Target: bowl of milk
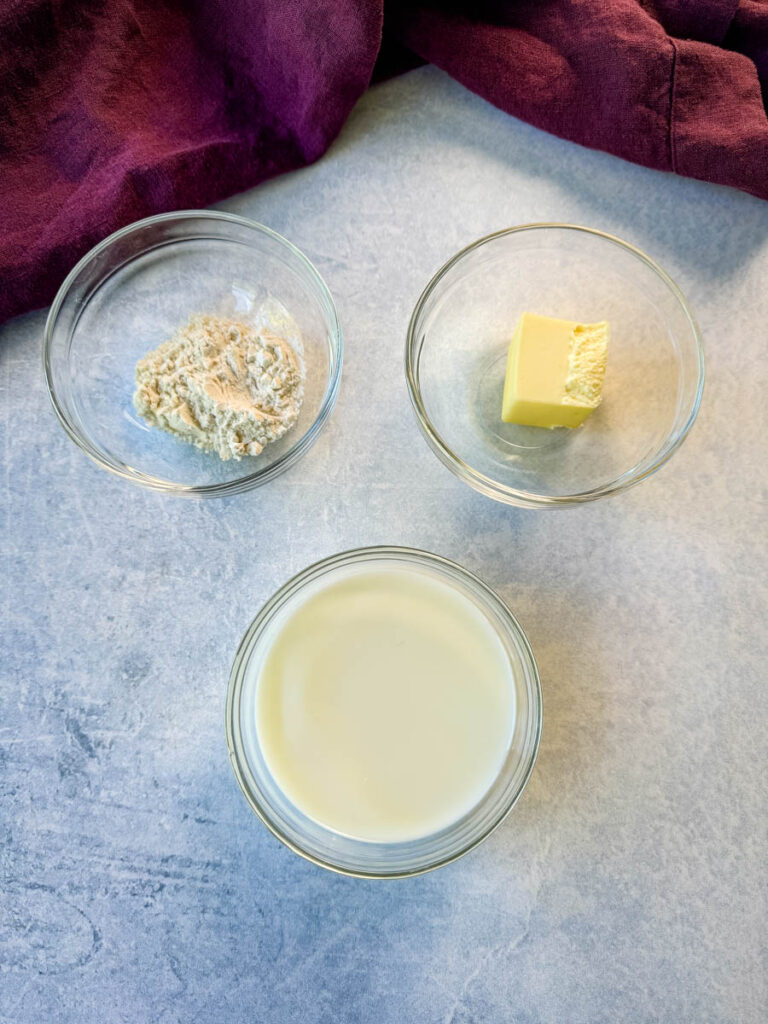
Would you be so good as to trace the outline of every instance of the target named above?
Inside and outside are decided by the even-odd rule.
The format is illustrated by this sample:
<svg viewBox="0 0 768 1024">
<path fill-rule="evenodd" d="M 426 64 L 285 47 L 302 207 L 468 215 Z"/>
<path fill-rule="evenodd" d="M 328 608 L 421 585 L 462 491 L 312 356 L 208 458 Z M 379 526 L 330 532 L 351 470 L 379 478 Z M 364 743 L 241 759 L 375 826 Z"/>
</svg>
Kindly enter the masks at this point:
<svg viewBox="0 0 768 1024">
<path fill-rule="evenodd" d="M 408 548 L 372 547 L 338 554 L 310 566 L 283 586 L 261 609 L 244 636 L 231 670 L 226 713 L 227 740 L 235 776 L 251 807 L 272 832 L 295 852 L 328 869 L 361 877 L 405 877 L 457 860 L 496 829 L 518 799 L 533 769 L 541 732 L 541 688 L 535 660 L 521 627 L 501 599 L 472 573 L 440 556 Z"/>
</svg>

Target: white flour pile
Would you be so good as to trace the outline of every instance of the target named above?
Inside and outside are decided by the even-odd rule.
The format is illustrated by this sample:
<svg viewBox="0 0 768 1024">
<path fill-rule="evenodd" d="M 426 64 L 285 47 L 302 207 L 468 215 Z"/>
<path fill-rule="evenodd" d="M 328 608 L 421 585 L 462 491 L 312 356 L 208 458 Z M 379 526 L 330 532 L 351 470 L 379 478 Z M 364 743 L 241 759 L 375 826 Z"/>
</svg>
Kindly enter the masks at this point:
<svg viewBox="0 0 768 1024">
<path fill-rule="evenodd" d="M 196 315 L 170 339 L 137 362 L 133 401 L 137 412 L 148 422 L 205 451 L 214 452 L 224 461 L 261 453 L 265 445 L 282 437 L 297 421 L 304 394 L 305 373 L 302 359 L 288 342 L 267 330 L 217 316 Z"/>
</svg>

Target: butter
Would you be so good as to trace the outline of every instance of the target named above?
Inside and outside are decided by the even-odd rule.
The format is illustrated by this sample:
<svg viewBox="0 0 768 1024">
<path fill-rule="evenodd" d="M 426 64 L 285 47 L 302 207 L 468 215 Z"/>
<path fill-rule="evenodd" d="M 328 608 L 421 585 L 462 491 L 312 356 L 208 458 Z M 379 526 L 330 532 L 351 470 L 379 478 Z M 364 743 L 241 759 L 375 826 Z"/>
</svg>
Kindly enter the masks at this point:
<svg viewBox="0 0 768 1024">
<path fill-rule="evenodd" d="M 579 426 L 601 402 L 606 363 L 609 327 L 606 322 L 586 324 L 522 313 L 509 347 L 502 407 L 502 421 L 511 423 L 550 428 L 561 426 L 572 428 Z"/>
</svg>

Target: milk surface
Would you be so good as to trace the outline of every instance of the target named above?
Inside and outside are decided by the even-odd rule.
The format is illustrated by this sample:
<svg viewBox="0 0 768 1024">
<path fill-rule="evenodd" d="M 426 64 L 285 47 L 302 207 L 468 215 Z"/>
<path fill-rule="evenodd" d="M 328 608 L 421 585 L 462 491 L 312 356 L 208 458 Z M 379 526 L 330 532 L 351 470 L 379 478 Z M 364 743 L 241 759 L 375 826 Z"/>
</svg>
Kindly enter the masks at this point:
<svg viewBox="0 0 768 1024">
<path fill-rule="evenodd" d="M 254 713 L 257 738 L 269 771 L 283 792 L 300 811 L 328 828 L 359 839 L 381 842 L 403 841 L 427 835 L 455 822 L 483 797 L 503 766 L 513 730 L 515 712 L 513 672 L 502 641 L 484 611 L 452 585 L 418 569 L 393 565 L 336 572 L 286 608 L 271 628 L 266 655 L 259 664 Z"/>
</svg>

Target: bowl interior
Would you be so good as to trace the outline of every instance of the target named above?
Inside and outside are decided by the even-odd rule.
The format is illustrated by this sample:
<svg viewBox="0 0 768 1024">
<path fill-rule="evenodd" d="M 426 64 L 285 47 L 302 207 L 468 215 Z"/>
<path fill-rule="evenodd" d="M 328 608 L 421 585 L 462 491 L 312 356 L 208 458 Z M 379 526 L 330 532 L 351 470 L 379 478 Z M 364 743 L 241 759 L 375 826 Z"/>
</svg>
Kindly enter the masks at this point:
<svg viewBox="0 0 768 1024">
<path fill-rule="evenodd" d="M 528 495 L 549 499 L 604 492 L 642 475 L 679 442 L 699 401 L 701 378 L 698 332 L 674 283 L 639 252 L 608 236 L 564 225 L 522 228 L 490 237 L 453 260 L 427 289 L 414 315 L 409 342 L 416 396 L 432 431 L 431 443 L 455 471 L 475 476 L 467 481 L 512 504 Z M 550 430 L 503 423 L 500 414 L 508 345 L 518 318 L 523 311 L 582 322 L 609 320 L 611 330 L 603 402 L 580 428 Z"/>
<path fill-rule="evenodd" d="M 49 329 L 48 357 L 50 381 L 57 402 L 77 440 L 100 462 L 139 481 L 185 488 L 212 487 L 270 471 L 305 437 L 319 416 L 333 384 L 340 354 L 334 307 L 320 278 L 298 251 L 276 235 L 258 225 L 222 214 L 192 214 L 143 221 L 96 248 L 75 270 Z M 146 424 L 133 409 L 134 373 L 136 361 L 167 339 L 195 313 L 209 313 L 266 325 L 302 349 L 308 377 L 299 421 L 282 439 L 266 447 L 259 456 L 225 462 Z"/>
</svg>

